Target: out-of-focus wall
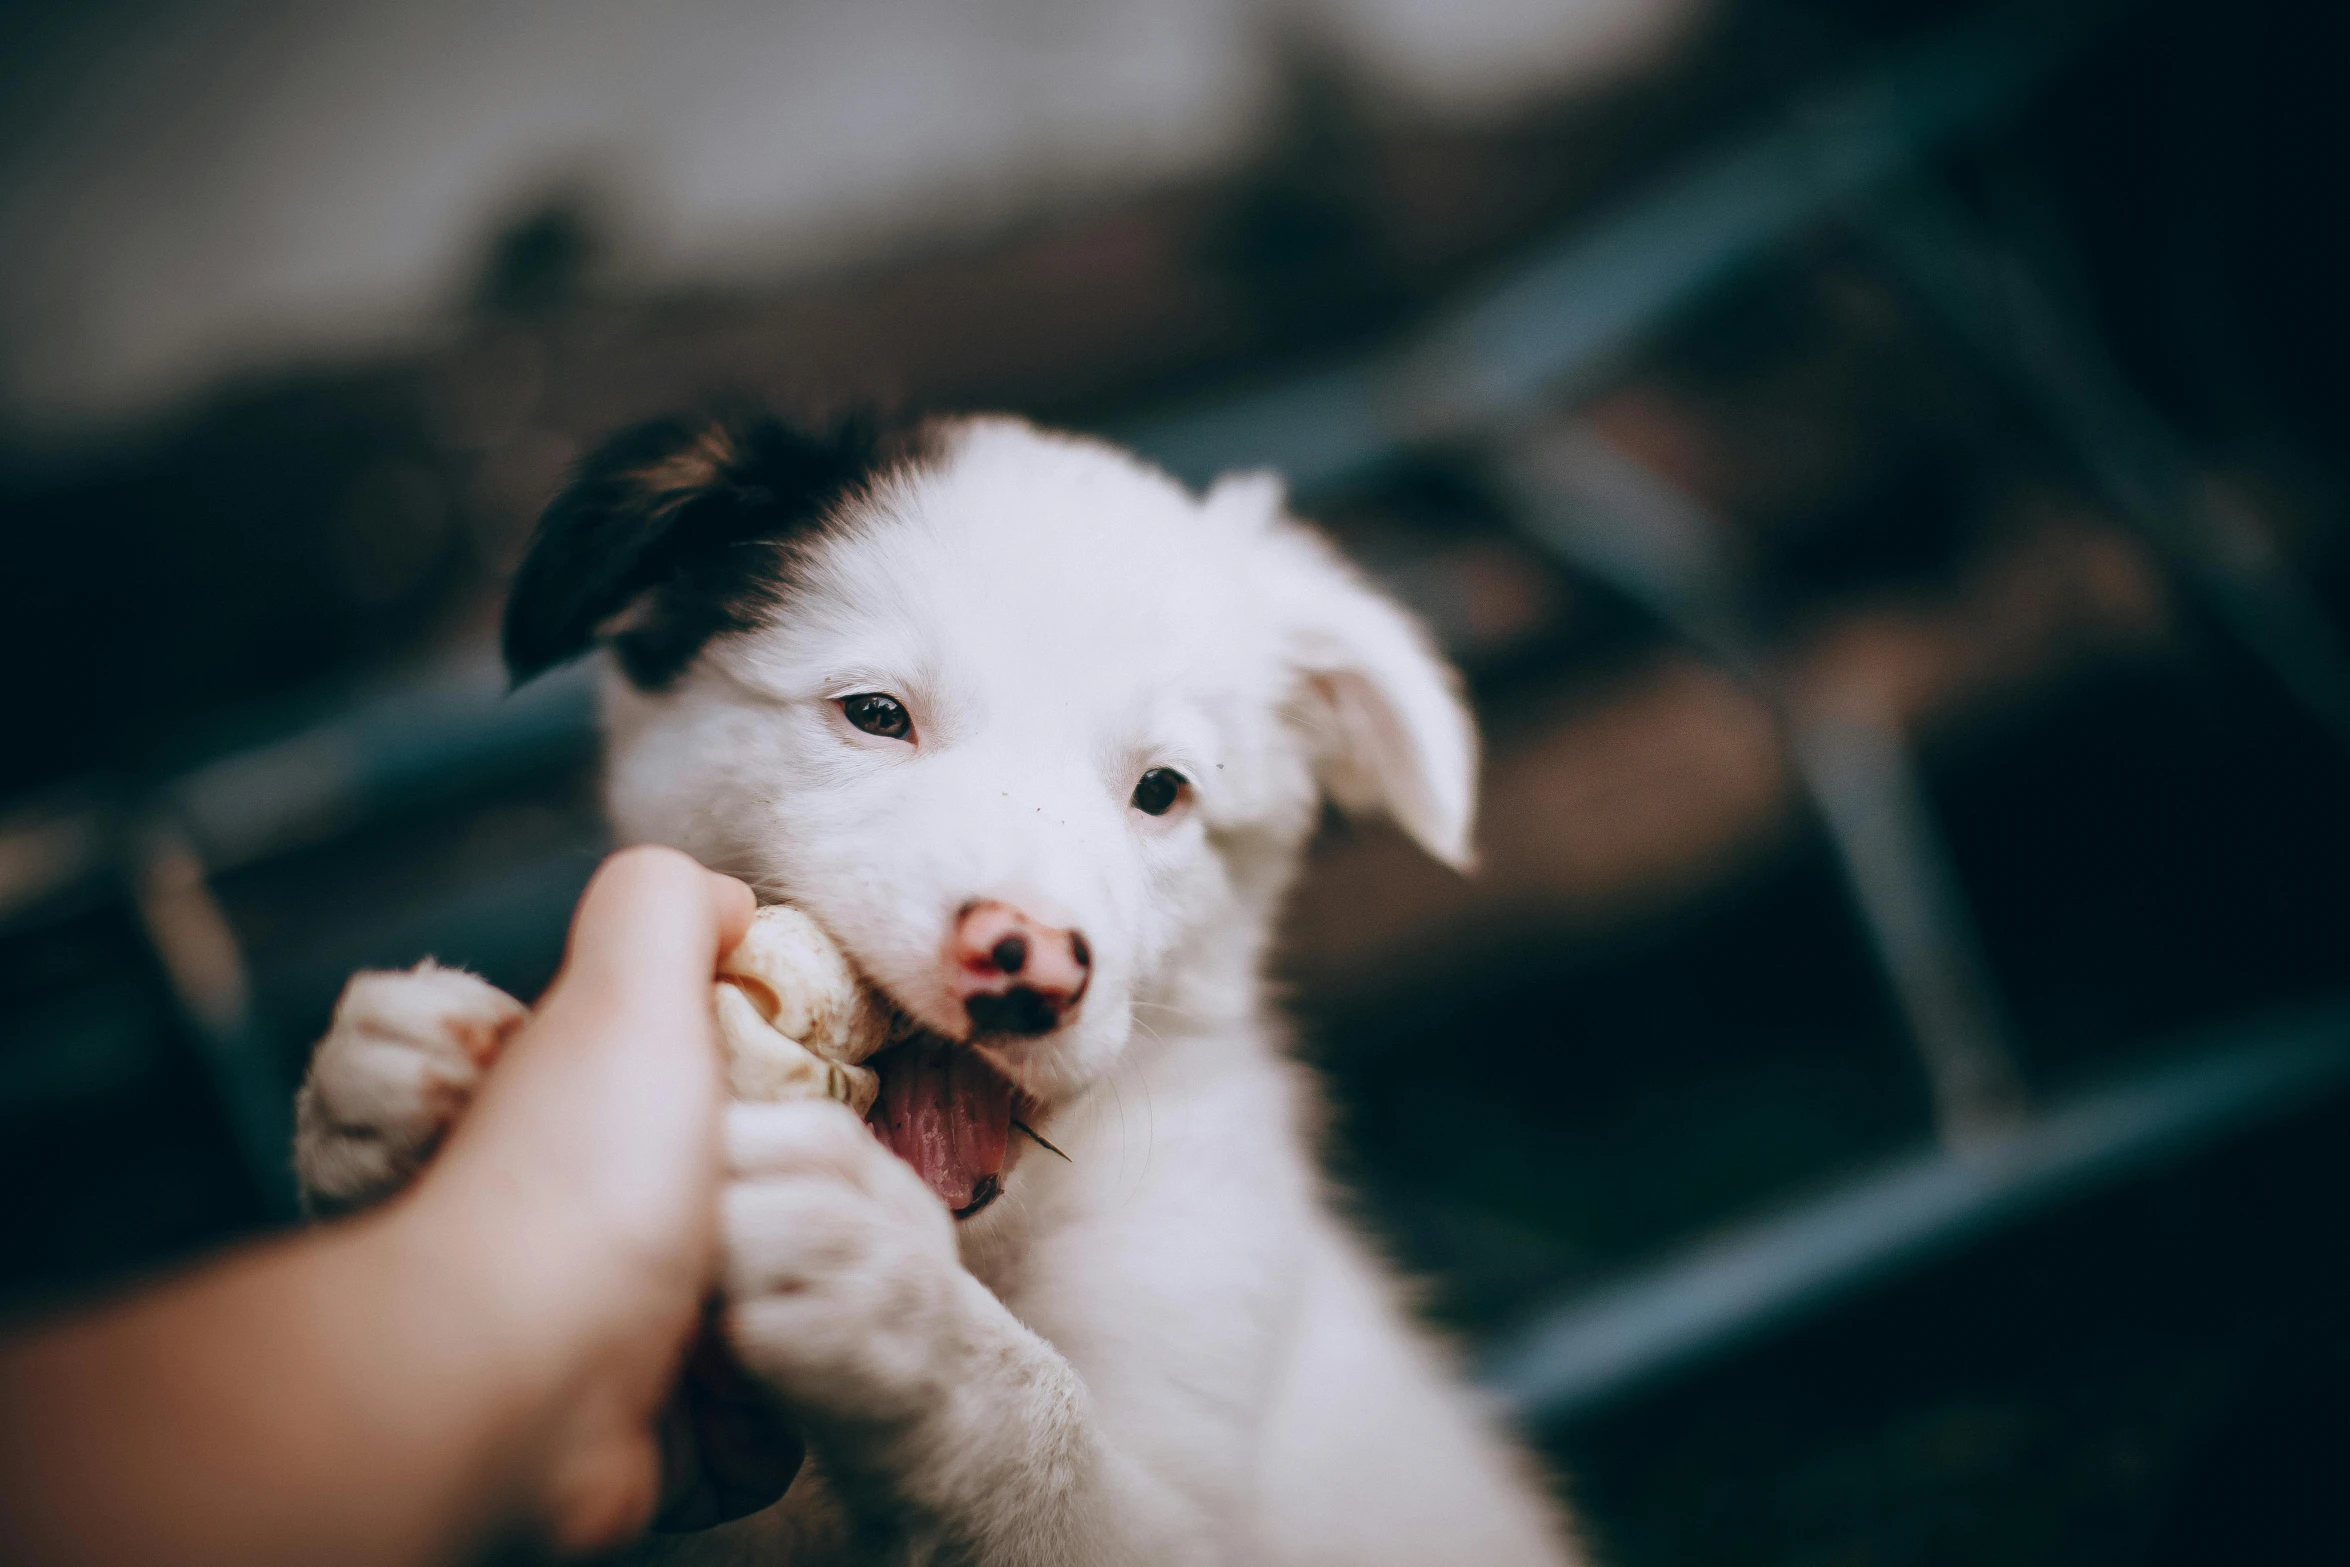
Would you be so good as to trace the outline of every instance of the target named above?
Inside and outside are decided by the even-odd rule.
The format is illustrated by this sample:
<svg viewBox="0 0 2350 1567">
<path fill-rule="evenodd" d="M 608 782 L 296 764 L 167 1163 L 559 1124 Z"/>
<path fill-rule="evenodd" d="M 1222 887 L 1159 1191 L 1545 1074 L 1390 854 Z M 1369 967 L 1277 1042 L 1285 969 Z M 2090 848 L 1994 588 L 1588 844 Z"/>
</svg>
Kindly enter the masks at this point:
<svg viewBox="0 0 2350 1567">
<path fill-rule="evenodd" d="M 869 3 L 474 4 L 445 0 L 326 5 L 270 0 L 115 0 L 17 15 L 0 125 L 0 423 L 53 432 L 147 407 L 225 370 L 317 351 L 375 348 L 432 326 L 463 293 L 483 238 L 521 206 L 561 194 L 597 212 L 611 273 L 640 288 L 773 284 L 781 278 L 1234 168 L 1270 128 L 1279 51 L 1309 37 L 1414 113 L 1488 117 L 1646 65 L 1690 23 L 1702 0 L 886 0 Z"/>
</svg>

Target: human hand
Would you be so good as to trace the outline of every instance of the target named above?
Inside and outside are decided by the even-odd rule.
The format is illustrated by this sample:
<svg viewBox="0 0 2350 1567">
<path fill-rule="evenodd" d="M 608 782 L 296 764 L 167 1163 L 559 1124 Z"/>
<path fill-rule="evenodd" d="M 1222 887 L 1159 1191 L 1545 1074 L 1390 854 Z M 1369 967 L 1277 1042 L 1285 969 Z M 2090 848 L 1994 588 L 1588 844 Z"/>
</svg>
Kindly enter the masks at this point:
<svg viewBox="0 0 2350 1567">
<path fill-rule="evenodd" d="M 711 978 L 719 958 L 742 937 L 754 905 L 748 889 L 666 849 L 632 849 L 611 857 L 593 878 L 576 912 L 562 972 L 490 1073 L 441 1154 L 389 1220 L 452 1264 L 459 1286 L 516 1349 L 517 1417 L 533 1422 L 536 1462 L 516 1478 L 525 1524 L 565 1551 L 605 1547 L 635 1534 L 661 1506 L 674 1523 L 705 1524 L 778 1496 L 798 1463 L 798 1447 L 707 1344 L 679 1383 L 715 1274 L 722 1070 L 712 1032 Z"/>
<path fill-rule="evenodd" d="M 0 1530 L 10 1561 L 80 1567 L 170 1561 L 186 1567 L 414 1567 L 470 1559 L 506 1539 L 568 1554 L 620 1544 L 652 1516 L 662 1480 L 655 1421 L 679 1377 L 715 1279 L 721 1090 L 710 995 L 717 959 L 740 939 L 753 909 L 748 890 L 664 849 L 613 855 L 581 898 L 563 971 L 534 1015 L 513 1034 L 439 1158 L 405 1194 L 346 1221 L 238 1248 L 120 1297 L 0 1334 Z M 673 1477 L 733 1482 L 686 1497 L 689 1503 L 779 1496 L 798 1462 L 769 1410 L 702 1353 L 683 1403 L 703 1429 Z"/>
</svg>

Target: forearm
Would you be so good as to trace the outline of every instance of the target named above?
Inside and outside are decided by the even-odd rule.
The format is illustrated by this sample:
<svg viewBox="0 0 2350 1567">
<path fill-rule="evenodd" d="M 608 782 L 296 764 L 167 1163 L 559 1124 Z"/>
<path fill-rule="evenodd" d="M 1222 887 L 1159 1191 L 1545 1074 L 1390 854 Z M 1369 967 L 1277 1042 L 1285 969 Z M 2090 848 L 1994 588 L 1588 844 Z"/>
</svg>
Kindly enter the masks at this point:
<svg viewBox="0 0 2350 1567">
<path fill-rule="evenodd" d="M 0 1532 L 10 1560 L 32 1564 L 174 1563 L 174 1567 L 265 1567 L 333 1561 L 351 1567 L 398 1567 L 449 1560 L 519 1519 L 517 1504 L 537 1478 L 526 1471 L 533 1442 L 557 1404 L 550 1381 L 528 1365 L 488 1271 L 468 1264 L 463 1236 L 417 1220 L 406 1202 L 359 1221 L 247 1249 L 111 1307 L 0 1346 Z"/>
<path fill-rule="evenodd" d="M 575 1552 L 620 1544 L 653 1514 L 661 1475 L 653 1427 L 711 1285 L 719 1080 L 708 1000 L 717 957 L 740 939 L 754 906 L 749 891 L 663 849 L 613 855 L 584 893 L 557 984 L 507 1045 L 422 1182 L 382 1208 L 335 1226 L 244 1250 L 117 1303 L 0 1341 L 0 1557 L 27 1564 L 414 1567 L 472 1556 L 503 1535 Z"/>
</svg>

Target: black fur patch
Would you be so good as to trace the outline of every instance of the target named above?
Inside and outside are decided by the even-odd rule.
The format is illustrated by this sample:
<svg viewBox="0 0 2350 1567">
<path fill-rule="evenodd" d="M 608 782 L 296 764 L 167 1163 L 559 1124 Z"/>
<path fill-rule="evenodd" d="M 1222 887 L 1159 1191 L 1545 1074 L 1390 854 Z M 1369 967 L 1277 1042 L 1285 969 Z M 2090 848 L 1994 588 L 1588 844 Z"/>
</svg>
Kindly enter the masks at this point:
<svg viewBox="0 0 2350 1567">
<path fill-rule="evenodd" d="M 627 626 L 612 636 L 615 655 L 633 683 L 656 690 L 675 680 L 715 635 L 752 628 L 777 597 L 780 552 L 770 546 L 809 534 L 882 475 L 917 464 L 930 452 L 924 425 L 859 416 L 820 428 L 764 417 L 651 421 L 616 434 L 586 458 L 541 519 L 509 595 L 503 625 L 503 652 L 510 676 L 518 684 L 587 650 L 612 618 L 630 610 Z"/>
</svg>

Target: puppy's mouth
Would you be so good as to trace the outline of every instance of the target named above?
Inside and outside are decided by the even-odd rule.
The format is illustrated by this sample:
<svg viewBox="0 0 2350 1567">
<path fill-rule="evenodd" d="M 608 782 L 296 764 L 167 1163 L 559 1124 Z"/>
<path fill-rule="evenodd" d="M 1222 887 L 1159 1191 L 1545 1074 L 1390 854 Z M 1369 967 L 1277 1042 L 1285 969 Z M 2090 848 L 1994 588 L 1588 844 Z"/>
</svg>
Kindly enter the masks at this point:
<svg viewBox="0 0 2350 1567">
<path fill-rule="evenodd" d="M 879 1094 L 866 1120 L 882 1143 L 914 1169 L 960 1220 L 976 1215 L 1002 1194 L 1010 1135 L 1027 1105 L 1021 1092 L 975 1049 L 920 1031 L 875 1055 L 867 1063 L 880 1078 Z"/>
</svg>

